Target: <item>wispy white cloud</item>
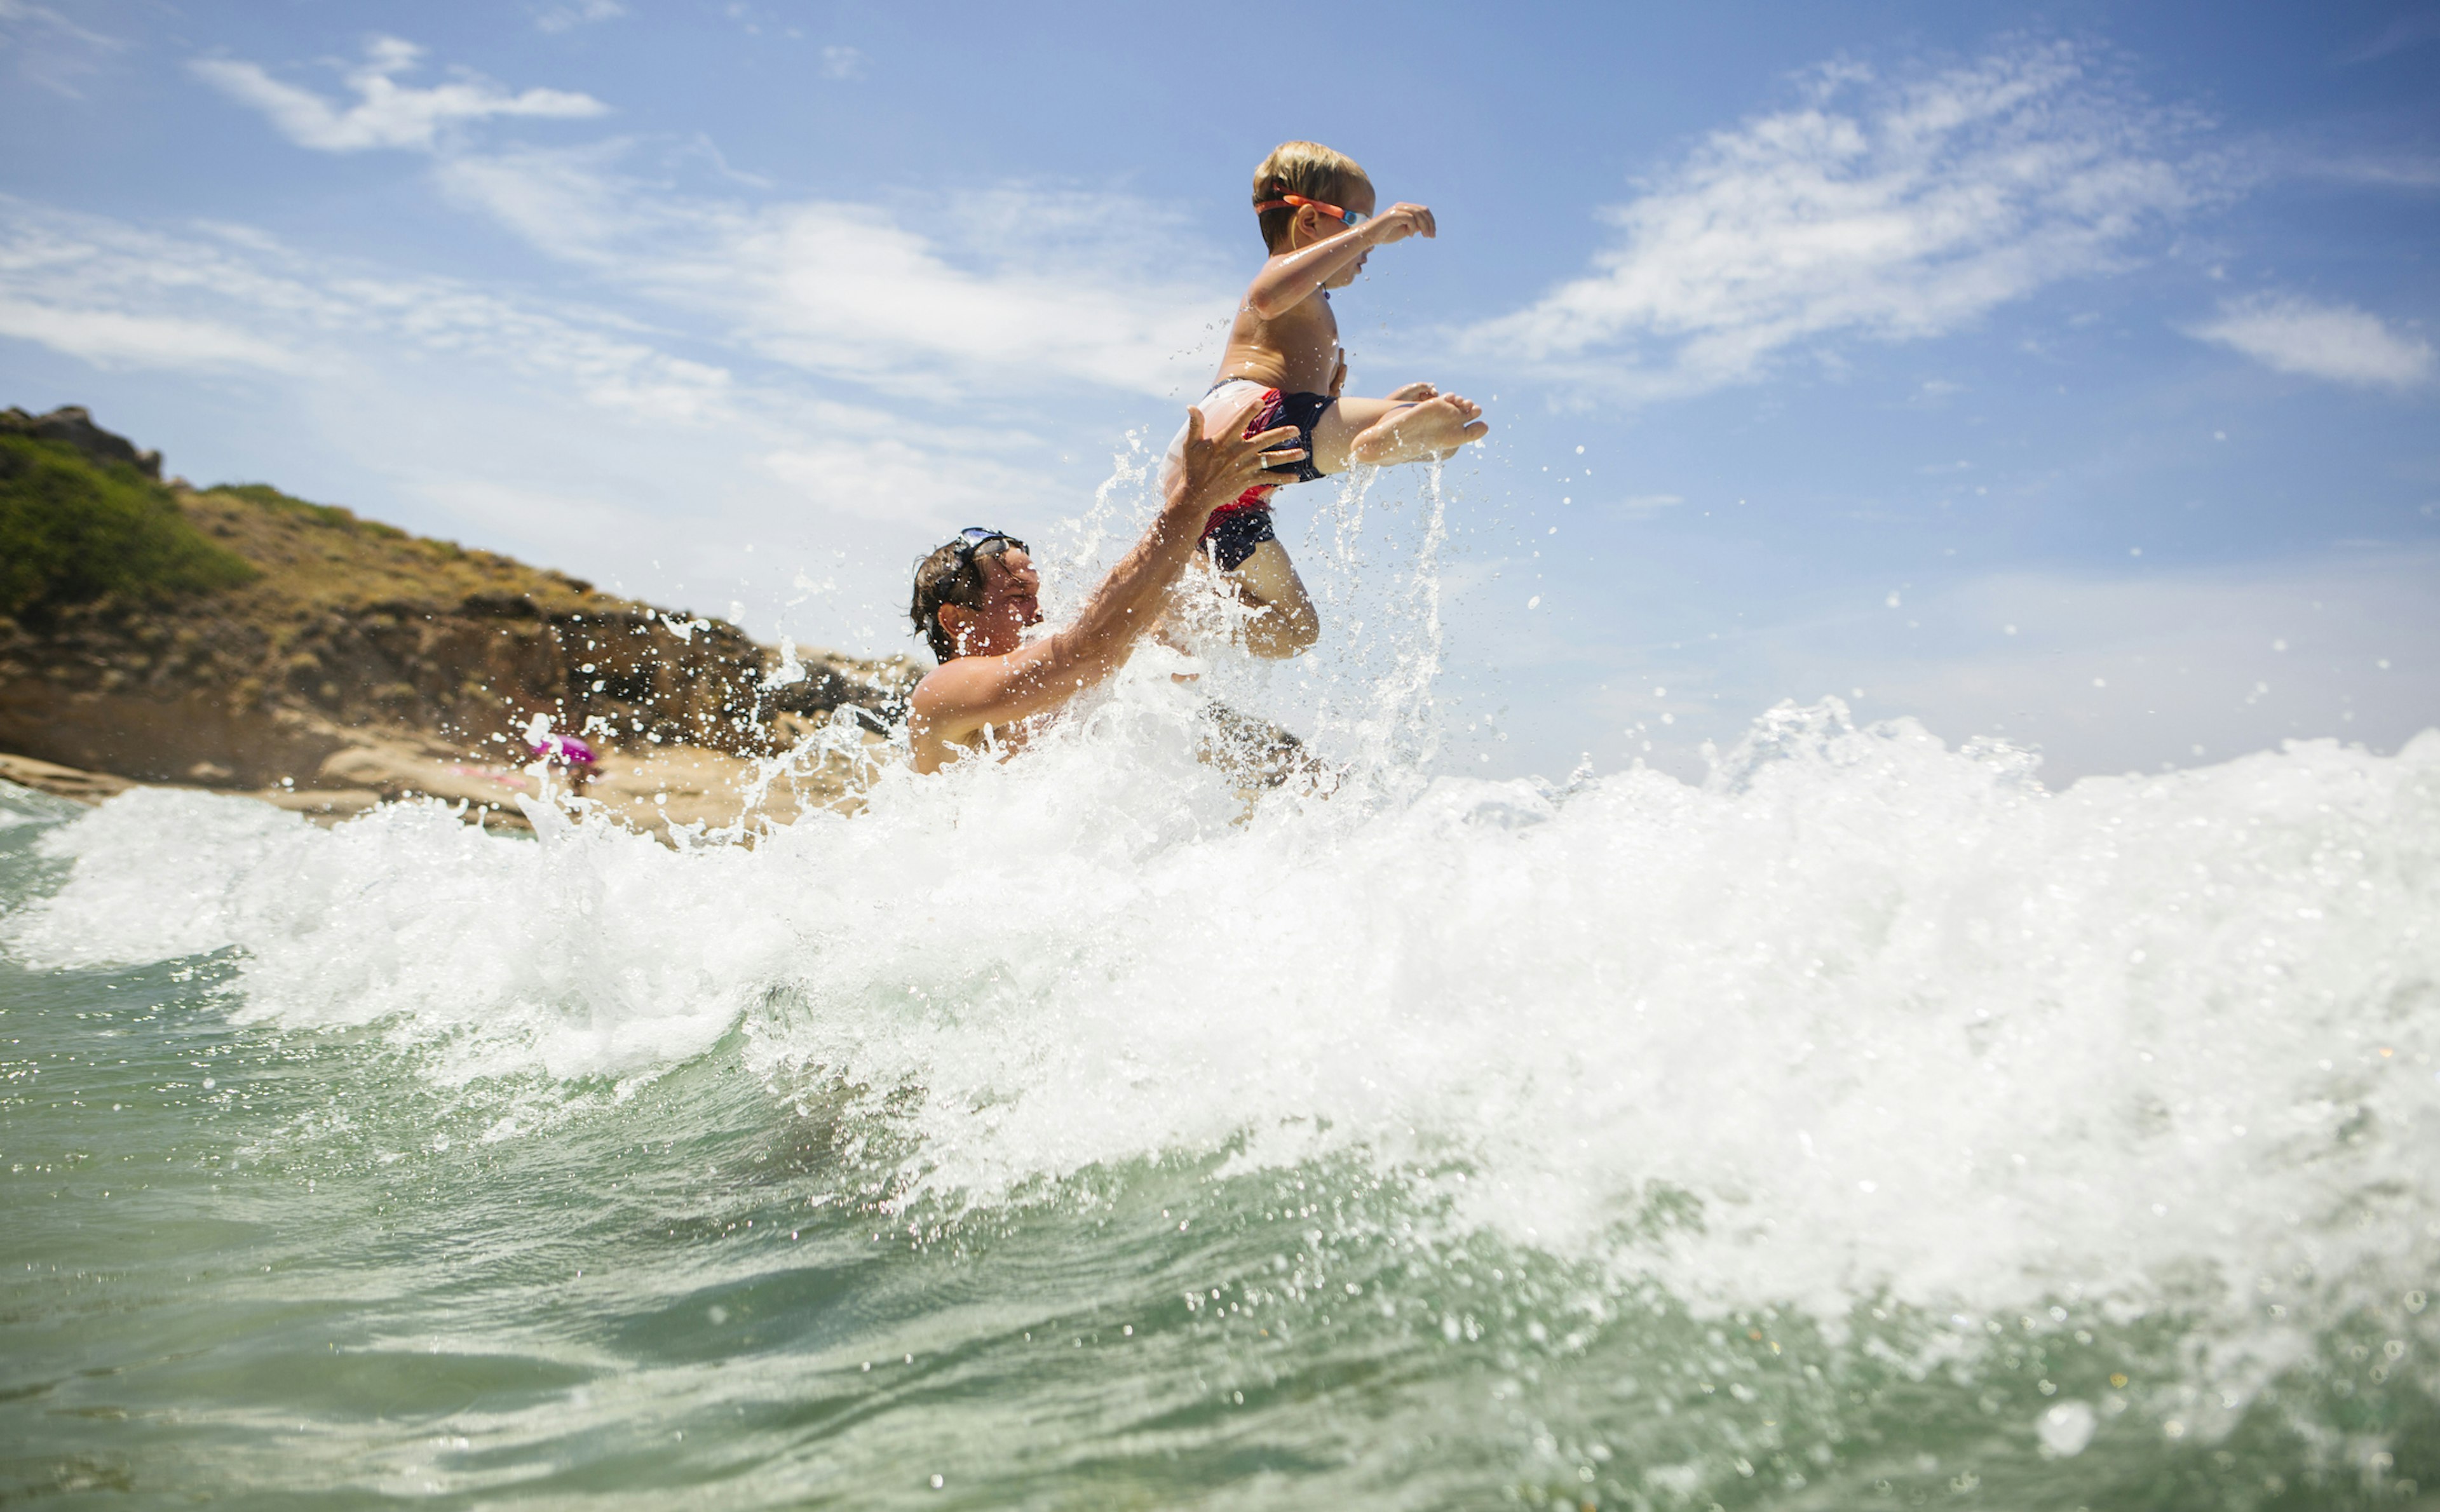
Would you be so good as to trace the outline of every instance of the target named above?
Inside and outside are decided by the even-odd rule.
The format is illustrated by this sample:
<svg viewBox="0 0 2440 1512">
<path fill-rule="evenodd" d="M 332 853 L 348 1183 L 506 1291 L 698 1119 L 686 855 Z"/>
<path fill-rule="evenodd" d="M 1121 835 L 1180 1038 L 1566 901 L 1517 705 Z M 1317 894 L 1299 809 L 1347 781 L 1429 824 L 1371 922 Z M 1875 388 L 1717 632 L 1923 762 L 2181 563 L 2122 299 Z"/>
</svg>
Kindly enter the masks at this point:
<svg viewBox="0 0 2440 1512">
<path fill-rule="evenodd" d="M 844 515 L 883 522 L 919 522 L 940 532 L 975 519 L 998 517 L 1014 500 L 1033 496 L 1040 488 L 1039 473 L 997 457 L 988 451 L 969 452 L 956 467 L 942 467 L 939 447 L 895 435 L 896 423 L 888 417 L 872 417 L 879 423 L 802 437 L 760 458 L 763 471 L 812 505 Z"/>
<path fill-rule="evenodd" d="M 14 71 L 25 80 L 71 98 L 82 98 L 77 82 L 98 70 L 100 58 L 125 49 L 125 41 L 86 27 L 57 9 L 22 0 L 0 0 L 0 49 L 13 54 Z"/>
<path fill-rule="evenodd" d="M 311 365 L 300 355 L 245 330 L 219 322 L 25 301 L 0 296 L 0 334 L 36 343 L 99 366 L 188 370 L 252 368 L 281 372 L 301 372 Z"/>
<path fill-rule="evenodd" d="M 89 45 L 113 48 L 122 45 L 117 40 L 81 26 L 55 9 L 25 0 L 0 0 L 0 25 L 5 25 L 12 36 L 24 30 L 46 31 L 75 39 Z"/>
<path fill-rule="evenodd" d="M 2428 380 L 2434 372 L 2434 351 L 2428 340 L 2393 331 L 2377 315 L 2349 304 L 2323 304 L 2292 295 L 2259 294 L 2224 302 L 2215 319 L 2188 328 L 2187 334 L 2229 347 L 2280 371 L 2361 386 L 2405 386 Z"/>
<path fill-rule="evenodd" d="M 535 21 L 537 28 L 547 33 L 561 33 L 583 26 L 617 18 L 626 13 L 625 6 L 619 0 L 570 0 L 566 3 L 550 5 L 538 12 Z"/>
<path fill-rule="evenodd" d="M 1638 198 L 1605 214 L 1619 235 L 1586 275 L 1470 334 L 1473 347 L 1634 398 L 1695 393 L 1760 378 L 1792 349 L 1830 356 L 1838 340 L 1903 341 L 1954 332 L 2051 283 L 2124 267 L 2144 232 L 2193 205 L 2209 191 L 2196 170 L 2170 156 L 2182 122 L 2111 82 L 2101 63 L 2074 45 L 2023 45 L 1969 66 L 1887 84 L 1855 65 L 1816 71 L 1805 103 L 1711 135 Z"/>
<path fill-rule="evenodd" d="M 2423 44 L 2440 40 L 2440 8 L 2395 18 L 2380 31 L 2362 44 L 2341 54 L 2338 61 L 2346 64 L 2364 63 Z"/>
<path fill-rule="evenodd" d="M 2382 157 L 2359 157 L 2321 166 L 2321 175 L 2347 183 L 2395 189 L 2421 190 L 2440 188 L 2440 159 L 2404 155 Z"/>
<path fill-rule="evenodd" d="M 317 416 L 316 446 L 336 449 L 406 496 L 459 518 L 438 527 L 554 560 L 578 548 L 585 570 L 652 583 L 662 561 L 721 560 L 727 574 L 760 569 L 738 543 L 808 536 L 889 543 L 853 578 L 879 600 L 900 592 L 898 548 L 970 520 L 1073 505 L 1050 478 L 1053 443 L 1026 431 L 839 401 L 800 372 L 745 358 L 742 377 L 718 341 L 692 341 L 595 306 L 516 294 L 309 254 L 252 228 L 215 223 L 170 231 L 62 211 L 0 195 L 0 338 L 33 342 L 98 367 L 202 373 L 245 383 L 250 409 L 291 406 Z M 795 630 L 838 639 L 838 621 Z M 853 631 L 887 623 L 861 616 Z"/>
<path fill-rule="evenodd" d="M 607 264 L 619 246 L 644 235 L 673 230 L 652 213 L 652 194 L 621 194 L 611 170 L 630 144 L 616 142 L 563 151 L 516 150 L 493 155 L 455 155 L 436 167 L 436 178 L 444 194 L 458 205 L 487 214 L 517 237 L 548 255 L 565 260 Z"/>
<path fill-rule="evenodd" d="M 820 53 L 820 70 L 824 78 L 834 80 L 850 80 L 863 77 L 869 65 L 869 59 L 861 50 L 850 45 L 833 44 L 824 46 Z"/>
<path fill-rule="evenodd" d="M 619 317 L 573 306 L 552 309 L 508 299 L 444 279 L 332 265 L 247 228 L 214 226 L 178 235 L 54 210 L 0 195 L 0 330 L 97 365 L 176 370 L 250 368 L 268 373 L 335 375 L 361 365 L 366 353 L 469 360 L 549 382 L 605 407 L 685 421 L 719 411 L 731 380 L 725 369 L 661 351 Z"/>
<path fill-rule="evenodd" d="M 314 328 L 329 320 L 332 309 L 309 288 L 264 274 L 208 239 L 162 239 L 108 221 L 45 211 L 23 202 L 0 196 L 0 334 L 28 340 L 99 366 L 182 371 L 244 368 L 296 374 L 315 365 L 309 352 L 286 340 L 281 329 Z"/>
<path fill-rule="evenodd" d="M 358 98 L 345 108 L 308 89 L 278 80 L 257 62 L 223 58 L 195 59 L 188 65 L 195 75 L 235 99 L 262 113 L 281 133 L 300 147 L 343 153 L 377 148 L 435 150 L 445 127 L 501 116 L 574 118 L 602 116 L 609 107 L 587 95 L 544 87 L 514 92 L 470 71 L 457 70 L 450 81 L 423 88 L 401 83 L 398 77 L 416 69 L 424 49 L 400 39 L 377 35 L 368 44 L 366 62 L 346 73 L 346 82 Z"/>
<path fill-rule="evenodd" d="M 608 109 L 588 96 L 539 89 L 515 94 L 468 72 L 431 89 L 400 84 L 422 51 L 397 38 L 376 38 L 349 80 L 360 100 L 346 111 L 244 61 L 198 60 L 198 75 L 266 115 L 299 146 L 336 152 L 386 145 L 435 151 L 437 184 L 456 203 L 488 216 L 547 256 L 583 268 L 605 297 L 631 306 L 639 296 L 691 328 L 716 322 L 714 340 L 760 357 L 904 397 L 965 397 L 1064 382 L 1154 395 L 1175 392 L 1212 336 L 1211 315 L 1227 307 L 1229 281 L 1173 211 L 1121 195 L 1015 186 L 887 204 L 771 197 L 700 144 L 677 153 L 709 152 L 726 181 L 715 195 L 691 194 L 627 165 L 649 150 L 620 138 L 572 148 L 471 151 L 443 138 L 449 125 L 500 116 L 583 116 Z M 824 71 L 842 78 L 864 64 L 852 47 L 825 49 Z"/>
<path fill-rule="evenodd" d="M 826 200 L 762 202 L 689 196 L 617 169 L 621 143 L 579 150 L 455 156 L 439 165 L 440 183 L 458 202 L 489 215 L 547 255 L 583 267 L 624 294 L 643 294 L 673 311 L 724 323 L 735 342 L 767 358 L 900 394 L 962 395 L 1063 380 L 1150 394 L 1170 393 L 1185 370 L 1178 360 L 1210 345 L 1212 311 L 1227 308 L 1229 285 L 1211 255 L 1157 207 L 1121 196 L 1014 187 L 895 206 Z"/>
<path fill-rule="evenodd" d="M 2289 133 L 2280 140 L 2259 147 L 2252 153 L 2265 176 L 2282 175 L 2350 186 L 2417 193 L 2440 187 L 2440 157 L 2408 144 L 2296 140 L 2297 133 Z"/>
</svg>

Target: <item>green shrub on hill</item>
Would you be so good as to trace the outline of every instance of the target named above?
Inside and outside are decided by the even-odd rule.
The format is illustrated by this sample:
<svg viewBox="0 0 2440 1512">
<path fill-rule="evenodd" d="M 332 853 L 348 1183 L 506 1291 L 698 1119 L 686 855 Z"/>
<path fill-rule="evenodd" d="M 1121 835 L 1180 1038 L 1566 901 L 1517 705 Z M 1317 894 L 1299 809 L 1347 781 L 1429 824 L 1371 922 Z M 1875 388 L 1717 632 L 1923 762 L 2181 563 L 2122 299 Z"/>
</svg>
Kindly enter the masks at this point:
<svg viewBox="0 0 2440 1512">
<path fill-rule="evenodd" d="M 236 586 L 258 576 L 252 564 L 206 538 L 186 518 L 166 488 L 123 463 L 98 464 L 70 445 L 0 434 L 0 614 L 21 620 L 112 594 L 143 598 Z"/>
</svg>

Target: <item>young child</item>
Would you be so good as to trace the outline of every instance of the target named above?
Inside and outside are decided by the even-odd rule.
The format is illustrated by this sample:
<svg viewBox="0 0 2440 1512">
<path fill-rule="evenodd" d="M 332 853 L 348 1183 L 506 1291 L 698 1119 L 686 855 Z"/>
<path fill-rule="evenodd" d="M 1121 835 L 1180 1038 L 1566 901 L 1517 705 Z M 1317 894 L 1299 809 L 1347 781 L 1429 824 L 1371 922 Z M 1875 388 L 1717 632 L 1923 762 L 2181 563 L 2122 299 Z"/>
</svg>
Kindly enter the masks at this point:
<svg viewBox="0 0 2440 1512">
<path fill-rule="evenodd" d="M 1402 202 L 1376 216 L 1374 187 L 1357 163 L 1318 143 L 1292 140 L 1275 149 L 1255 172 L 1252 202 L 1270 258 L 1249 286 L 1233 321 L 1213 388 L 1196 404 L 1212 434 L 1232 423 L 1244 434 L 1294 423 L 1307 457 L 1272 468 L 1281 483 L 1253 488 L 1213 514 L 1202 546 L 1238 597 L 1262 611 L 1245 625 L 1248 649 L 1259 656 L 1288 657 L 1308 649 L 1319 635 L 1318 614 L 1271 525 L 1270 496 L 1279 487 L 1345 471 L 1352 464 L 1381 466 L 1447 454 L 1488 432 L 1479 405 L 1423 382 L 1408 384 L 1383 399 L 1341 398 L 1347 371 L 1328 292 L 1352 284 L 1374 246 L 1437 233 L 1429 208 Z M 1163 485 L 1179 463 L 1183 429 L 1164 463 Z"/>
</svg>

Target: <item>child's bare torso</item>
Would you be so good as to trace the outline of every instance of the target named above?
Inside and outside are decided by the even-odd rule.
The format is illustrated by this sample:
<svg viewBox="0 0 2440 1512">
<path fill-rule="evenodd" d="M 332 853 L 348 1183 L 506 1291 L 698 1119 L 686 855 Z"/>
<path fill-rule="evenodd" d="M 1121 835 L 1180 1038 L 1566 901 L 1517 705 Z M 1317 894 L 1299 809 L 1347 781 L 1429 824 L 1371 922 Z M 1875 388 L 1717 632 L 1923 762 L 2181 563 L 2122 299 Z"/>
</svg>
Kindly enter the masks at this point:
<svg viewBox="0 0 2440 1512">
<path fill-rule="evenodd" d="M 1246 378 L 1287 393 L 1330 393 L 1337 373 L 1340 354 L 1337 323 L 1326 292 L 1319 291 L 1268 321 L 1259 317 L 1250 307 L 1241 306 L 1234 319 L 1217 375 L 1221 379 Z"/>
</svg>

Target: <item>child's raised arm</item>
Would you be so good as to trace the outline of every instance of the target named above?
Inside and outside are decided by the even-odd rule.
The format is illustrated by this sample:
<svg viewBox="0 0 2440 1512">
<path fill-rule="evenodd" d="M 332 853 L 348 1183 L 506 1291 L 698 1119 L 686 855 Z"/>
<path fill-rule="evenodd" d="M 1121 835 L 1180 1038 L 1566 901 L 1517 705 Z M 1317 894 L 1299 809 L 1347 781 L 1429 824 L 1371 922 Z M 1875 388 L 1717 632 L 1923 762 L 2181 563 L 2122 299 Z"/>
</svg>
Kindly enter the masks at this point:
<svg viewBox="0 0 2440 1512">
<path fill-rule="evenodd" d="M 1259 319 L 1270 320 L 1301 303 L 1349 265 L 1373 248 L 1419 235 L 1429 239 L 1437 235 L 1431 211 L 1426 206 L 1402 202 L 1349 231 L 1270 259 L 1249 286 L 1245 303 Z"/>
</svg>

